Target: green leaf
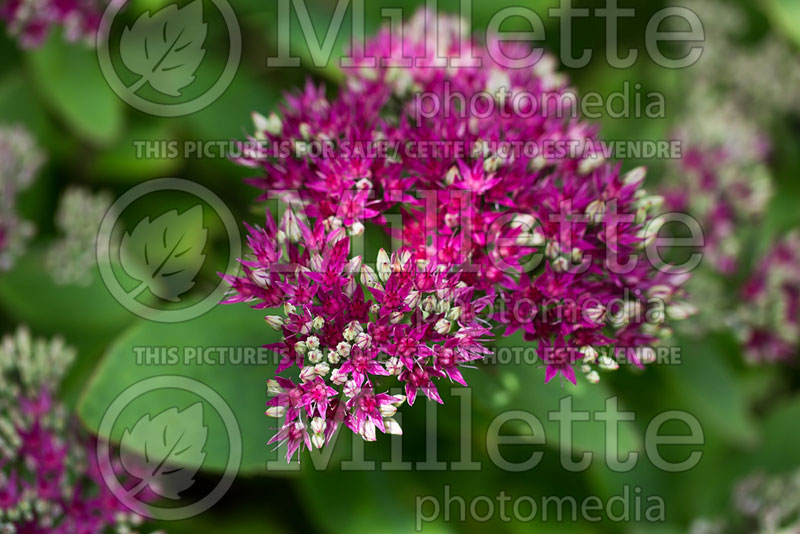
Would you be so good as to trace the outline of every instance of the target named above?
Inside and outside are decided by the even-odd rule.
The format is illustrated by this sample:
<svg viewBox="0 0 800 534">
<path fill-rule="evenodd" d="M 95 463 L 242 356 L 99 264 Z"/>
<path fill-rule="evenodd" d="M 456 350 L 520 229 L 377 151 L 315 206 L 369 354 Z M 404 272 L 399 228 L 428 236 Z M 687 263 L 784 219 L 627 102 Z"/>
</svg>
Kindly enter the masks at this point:
<svg viewBox="0 0 800 534">
<path fill-rule="evenodd" d="M 774 24 L 799 46 L 800 44 L 800 4 L 795 0 L 767 0 L 766 4 L 769 15 Z"/>
<path fill-rule="evenodd" d="M 169 152 L 172 148 L 181 146 L 170 129 L 170 124 L 163 120 L 149 120 L 131 124 L 123 133 L 118 143 L 104 150 L 91 161 L 90 174 L 94 183 L 138 183 L 160 176 L 177 176 L 177 168 L 184 164 L 184 160 Z M 164 153 L 152 154 L 153 146 L 164 147 Z"/>
<path fill-rule="evenodd" d="M 148 83 L 158 92 L 175 97 L 181 96 L 181 90 L 191 84 L 195 79 L 195 74 L 205 55 L 204 43 L 207 35 L 207 24 L 203 22 L 202 0 L 196 0 L 180 9 L 174 4 L 161 9 L 152 16 L 149 11 L 142 14 L 131 27 L 126 27 L 122 35 L 120 46 L 121 59 L 128 69 L 141 77 L 128 91 L 135 93 L 138 89 Z"/>
<path fill-rule="evenodd" d="M 141 480 L 140 487 L 146 486 L 164 498 L 179 500 L 181 492 L 192 486 L 199 466 L 204 462 L 206 456 L 203 450 L 208 438 L 208 428 L 203 421 L 203 405 L 199 402 L 180 412 L 177 408 L 168 409 L 153 418 L 147 413 L 130 430 L 126 428 L 123 434 L 120 445 L 122 450 L 121 461 L 127 473 Z M 144 457 L 128 452 L 143 447 Z"/>
<path fill-rule="evenodd" d="M 119 331 L 132 322 L 135 317 L 115 300 L 104 285 L 96 268 L 93 274 L 93 282 L 88 287 L 56 284 L 45 269 L 45 249 L 37 248 L 17 260 L 13 269 L 0 277 L 0 306 L 18 321 L 27 324 L 37 333 L 54 333 L 98 336 Z"/>
<path fill-rule="evenodd" d="M 762 469 L 767 469 L 774 472 L 786 472 L 796 468 L 800 463 L 800 424 L 800 397 L 796 397 L 790 401 L 778 406 L 767 416 L 762 431 L 763 441 L 758 453 L 753 459 L 756 466 Z"/>
<path fill-rule="evenodd" d="M 188 292 L 195 284 L 195 279 L 206 258 L 203 250 L 207 242 L 208 231 L 203 225 L 203 209 L 201 205 L 197 205 L 181 214 L 176 210 L 170 211 L 151 221 L 149 217 L 142 219 L 130 234 L 125 232 L 120 247 L 120 260 L 122 266 L 128 274 L 140 282 L 138 288 L 133 290 L 132 294 L 145 289 L 162 299 L 174 302 L 180 302 L 179 295 Z"/>
<path fill-rule="evenodd" d="M 276 342 L 279 334 L 264 325 L 262 311 L 253 310 L 244 305 L 220 305 L 204 316 L 179 324 L 140 322 L 124 333 L 111 345 L 80 400 L 78 411 L 81 418 L 92 431 L 97 432 L 104 413 L 121 392 L 144 379 L 163 375 L 188 377 L 207 386 L 220 395 L 235 415 L 242 439 L 243 453 L 240 474 L 265 474 L 270 447 L 267 443 L 274 422 L 264 415 L 266 380 L 274 374 L 275 369 L 270 352 L 260 348 L 267 343 Z M 196 395 L 172 389 L 154 391 L 142 396 L 119 416 L 110 437 L 113 442 L 119 442 L 124 428 L 133 428 L 145 414 L 159 414 L 168 408 L 185 409 L 199 401 Z M 224 470 L 228 459 L 229 442 L 225 424 L 212 404 L 204 402 L 204 423 L 208 428 L 208 439 L 204 450 L 206 457 L 200 468 L 205 471 L 218 472 Z M 130 445 L 136 453 L 144 454 L 144 444 L 135 439 Z M 173 361 L 166 358 L 169 351 L 178 356 Z M 149 349 L 150 358 L 136 356 Z M 237 358 L 237 354 L 246 355 L 248 351 L 256 356 Z M 203 358 L 197 357 L 198 351 L 205 354 Z M 200 462 L 190 461 L 189 465 L 194 466 Z"/>
<path fill-rule="evenodd" d="M 41 48 L 29 53 L 31 71 L 38 91 L 52 110 L 56 112 L 67 124 L 74 133 L 88 141 L 98 145 L 106 145 L 112 142 L 121 132 L 123 125 L 123 108 L 121 102 L 109 87 L 101 73 L 94 51 L 89 48 L 77 46 L 65 46 L 57 36 L 51 38 Z"/>
<path fill-rule="evenodd" d="M 598 384 L 591 384 L 579 376 L 577 386 L 565 381 L 560 384 L 558 377 L 546 384 L 544 368 L 539 362 L 512 361 L 490 369 L 481 369 L 470 375 L 468 381 L 478 391 L 483 391 L 476 398 L 476 405 L 482 405 L 489 413 L 496 414 L 503 410 L 522 410 L 531 413 L 541 422 L 545 432 L 547 446 L 558 450 L 562 445 L 559 439 L 559 428 L 561 424 L 558 420 L 550 421 L 549 414 L 561 411 L 562 399 L 571 398 L 573 412 L 589 412 L 590 421 L 573 423 L 572 440 L 572 450 L 594 452 L 594 461 L 602 461 L 602 456 L 605 452 L 605 422 L 593 420 L 597 414 L 606 410 L 606 402 L 616 396 L 602 381 Z M 641 439 L 632 422 L 621 421 L 618 426 L 617 448 L 621 457 L 640 449 Z M 529 356 L 534 345 L 523 340 L 520 333 L 499 339 L 496 344 L 496 348 L 525 348 L 525 354 Z M 616 408 L 620 412 L 627 411 L 619 400 Z"/>
<path fill-rule="evenodd" d="M 671 408 L 687 410 L 699 419 L 704 428 L 713 430 L 732 442 L 754 444 L 757 430 L 747 404 L 747 398 L 735 375 L 726 363 L 720 349 L 723 340 L 718 338 L 706 338 L 701 340 L 680 339 L 676 344 L 682 348 L 680 365 L 665 366 L 671 383 L 669 395 Z"/>
</svg>

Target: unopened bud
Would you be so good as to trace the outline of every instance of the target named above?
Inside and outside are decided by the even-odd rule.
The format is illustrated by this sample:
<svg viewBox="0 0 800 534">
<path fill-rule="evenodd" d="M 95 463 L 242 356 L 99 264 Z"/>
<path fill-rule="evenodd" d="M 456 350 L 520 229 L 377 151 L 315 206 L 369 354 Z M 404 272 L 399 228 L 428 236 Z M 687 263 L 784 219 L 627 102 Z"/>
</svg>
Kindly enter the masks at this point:
<svg viewBox="0 0 800 534">
<path fill-rule="evenodd" d="M 265 319 L 266 324 L 275 330 L 281 330 L 284 324 L 284 318 L 280 316 L 271 316 L 267 315 Z"/>
<path fill-rule="evenodd" d="M 637 188 L 641 185 L 644 180 L 646 176 L 646 167 L 641 166 L 632 170 L 625 174 L 623 178 L 623 184 L 627 186 L 632 186 Z"/>
<path fill-rule="evenodd" d="M 386 282 L 392 273 L 392 270 L 389 256 L 385 250 L 381 248 L 378 253 L 377 258 L 377 269 L 378 275 L 381 281 Z"/>
<path fill-rule="evenodd" d="M 316 364 L 322 361 L 323 355 L 321 351 L 319 350 L 313 349 L 315 350 L 309 350 L 307 354 L 307 356 L 310 362 Z"/>
<path fill-rule="evenodd" d="M 272 406 L 266 409 L 265 414 L 270 417 L 280 418 L 284 416 L 286 412 L 286 406 Z"/>
<path fill-rule="evenodd" d="M 452 323 L 446 319 L 442 318 L 435 325 L 434 330 L 438 333 L 442 335 L 449 333 L 450 329 L 451 329 Z"/>
</svg>

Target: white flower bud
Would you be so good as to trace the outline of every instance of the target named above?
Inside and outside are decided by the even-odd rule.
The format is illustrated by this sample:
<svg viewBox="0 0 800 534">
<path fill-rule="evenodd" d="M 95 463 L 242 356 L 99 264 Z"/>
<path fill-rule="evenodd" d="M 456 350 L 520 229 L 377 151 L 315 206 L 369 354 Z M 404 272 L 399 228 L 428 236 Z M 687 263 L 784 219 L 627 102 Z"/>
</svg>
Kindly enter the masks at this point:
<svg viewBox="0 0 800 534">
<path fill-rule="evenodd" d="M 360 272 L 363 263 L 363 259 L 360 255 L 354 257 L 350 259 L 345 268 L 345 272 L 348 274 L 354 274 Z"/>
<path fill-rule="evenodd" d="M 668 317 L 673 320 L 683 320 L 697 313 L 697 310 L 695 306 L 687 302 L 677 302 L 669 305 L 666 310 Z"/>
<path fill-rule="evenodd" d="M 590 223 L 594 223 L 598 222 L 602 219 L 604 215 L 606 210 L 606 206 L 604 200 L 596 199 L 590 203 L 587 207 L 585 211 Z"/>
<path fill-rule="evenodd" d="M 285 323 L 284 318 L 280 316 L 266 316 L 265 319 L 266 324 L 272 328 L 277 331 L 281 330 L 281 329 Z"/>
<path fill-rule="evenodd" d="M 436 300 L 433 295 L 429 295 L 423 299 L 420 305 L 421 310 L 426 313 L 431 313 L 435 311 L 436 307 Z"/>
<path fill-rule="evenodd" d="M 624 185 L 629 186 L 634 186 L 638 188 L 642 183 L 646 176 L 646 167 L 640 166 L 630 171 L 623 176 L 623 181 Z"/>
<path fill-rule="evenodd" d="M 340 360 L 340 355 L 335 351 L 330 351 L 328 354 L 327 358 L 330 364 L 337 364 Z"/>
<path fill-rule="evenodd" d="M 302 238 L 302 234 L 296 216 L 291 209 L 287 209 L 285 212 L 282 223 L 282 228 L 286 234 L 288 240 L 293 243 L 299 242 Z"/>
<path fill-rule="evenodd" d="M 267 382 L 267 392 L 273 395 L 279 394 L 284 392 L 284 388 L 280 386 L 276 379 L 268 379 Z"/>
<path fill-rule="evenodd" d="M 306 344 L 308 348 L 309 349 L 314 350 L 319 348 L 320 344 L 318 337 L 314 336 L 309 336 L 306 340 Z"/>
<path fill-rule="evenodd" d="M 293 314 L 295 314 L 296 310 L 296 306 L 295 306 L 289 302 L 285 302 L 284 305 L 284 311 L 287 316 Z"/>
<path fill-rule="evenodd" d="M 417 291 L 413 290 L 405 297 L 404 302 L 409 308 L 414 309 L 419 303 L 421 299 L 421 294 Z"/>
<path fill-rule="evenodd" d="M 386 418 L 383 422 L 384 422 L 385 433 L 392 435 L 402 435 L 402 429 L 395 419 L 390 418 Z"/>
<path fill-rule="evenodd" d="M 296 352 L 300 354 L 305 354 L 307 351 L 307 347 L 306 342 L 302 341 L 300 341 L 296 343 L 294 347 Z"/>
<path fill-rule="evenodd" d="M 561 252 L 561 248 L 558 242 L 552 240 L 547 243 L 545 250 L 545 254 L 548 258 L 553 259 L 559 256 Z"/>
<path fill-rule="evenodd" d="M 451 329 L 452 323 L 446 319 L 442 318 L 435 324 L 434 329 L 436 332 L 442 335 L 449 333 L 450 329 Z"/>
<path fill-rule="evenodd" d="M 561 273 L 566 272 L 569 268 L 569 263 L 567 259 L 563 256 L 559 256 L 554 260 L 552 262 L 552 266 L 553 270 L 557 273 Z"/>
<path fill-rule="evenodd" d="M 316 364 L 322 361 L 323 355 L 321 351 L 317 349 L 313 349 L 308 351 L 307 356 L 310 362 Z"/>
<path fill-rule="evenodd" d="M 332 371 L 330 379 L 333 384 L 337 385 L 341 385 L 345 384 L 348 380 L 347 373 L 342 372 L 337 368 Z"/>
<path fill-rule="evenodd" d="M 368 420 L 364 422 L 364 423 L 359 433 L 365 441 L 376 441 L 376 428 L 375 424 Z"/>
<path fill-rule="evenodd" d="M 371 267 L 367 265 L 363 265 L 361 269 L 361 283 L 367 286 L 373 288 L 381 289 L 382 287 L 378 279 L 378 276 L 375 272 Z"/>
<path fill-rule="evenodd" d="M 673 288 L 667 285 L 656 285 L 651 287 L 647 290 L 646 295 L 649 299 L 655 299 L 663 301 L 667 300 L 672 296 L 673 292 Z"/>
<path fill-rule="evenodd" d="M 580 352 L 584 355 L 583 362 L 588 363 L 593 363 L 597 360 L 598 354 L 596 350 L 592 347 L 587 345 L 580 348 Z"/>
<path fill-rule="evenodd" d="M 522 229 L 527 231 L 532 229 L 536 226 L 537 220 L 534 215 L 526 214 L 516 214 L 510 224 L 511 229 Z"/>
<path fill-rule="evenodd" d="M 265 412 L 266 416 L 278 418 L 284 416 L 286 412 L 286 406 L 270 406 Z"/>
<path fill-rule="evenodd" d="M 354 380 L 348 380 L 345 384 L 344 389 L 343 387 L 343 392 L 346 396 L 351 398 L 356 396 L 360 391 L 360 389 L 357 384 Z"/>
<path fill-rule="evenodd" d="M 378 251 L 377 260 L 377 269 L 378 275 L 381 281 L 386 282 L 392 273 L 390 258 L 387 252 L 382 248 Z"/>
<path fill-rule="evenodd" d="M 312 328 L 315 330 L 319 330 L 323 328 L 325 324 L 325 322 L 322 316 L 317 316 L 313 319 L 312 324 Z"/>
<path fill-rule="evenodd" d="M 447 172 L 444 179 L 445 186 L 451 186 L 459 175 L 459 171 L 456 165 L 453 165 Z"/>
<path fill-rule="evenodd" d="M 531 172 L 537 172 L 543 169 L 547 166 L 548 162 L 546 158 L 542 155 L 538 155 L 530 161 L 528 167 Z"/>
<path fill-rule="evenodd" d="M 385 366 L 390 375 L 399 375 L 403 369 L 403 365 L 399 358 L 395 357 L 391 357 L 385 362 Z"/>
<path fill-rule="evenodd" d="M 459 306 L 457 306 L 452 308 L 447 312 L 446 317 L 449 320 L 454 322 L 459 320 L 462 314 L 462 308 Z"/>
<path fill-rule="evenodd" d="M 359 348 L 364 349 L 368 348 L 371 345 L 372 339 L 370 335 L 366 333 L 362 332 L 357 335 L 356 340 L 356 344 Z"/>
<path fill-rule="evenodd" d="M 655 362 L 657 358 L 656 350 L 652 347 L 641 347 L 640 358 L 641 363 L 646 364 L 651 364 Z"/>
<path fill-rule="evenodd" d="M 604 157 L 599 154 L 590 154 L 578 164 L 578 173 L 581 175 L 586 175 L 590 173 L 602 165 L 605 161 Z"/>
<path fill-rule="evenodd" d="M 300 378 L 303 383 L 312 379 L 316 376 L 316 372 L 314 366 L 307 366 L 303 367 L 300 373 Z"/>
<path fill-rule="evenodd" d="M 391 404 L 382 404 L 379 410 L 382 416 L 386 418 L 391 417 L 395 415 L 397 411 L 397 407 Z"/>
<path fill-rule="evenodd" d="M 347 357 L 350 355 L 351 351 L 351 346 L 348 342 L 343 341 L 338 344 L 336 349 L 338 354 L 343 357 Z"/>
<path fill-rule="evenodd" d="M 263 289 L 270 287 L 272 281 L 269 270 L 264 269 L 261 268 L 252 270 L 249 274 L 249 279 L 255 284 L 259 287 Z"/>
<path fill-rule="evenodd" d="M 586 374 L 586 380 L 593 384 L 597 384 L 599 382 L 600 378 L 599 374 L 594 369 Z"/>
<path fill-rule="evenodd" d="M 496 156 L 491 156 L 485 159 L 483 165 L 484 171 L 488 173 L 492 173 L 496 172 L 498 168 L 502 165 L 503 161 L 500 157 Z"/>
<path fill-rule="evenodd" d="M 323 434 L 327 426 L 326 420 L 321 417 L 314 417 L 312 420 L 310 425 L 311 429 L 314 433 Z"/>
<path fill-rule="evenodd" d="M 611 371 L 617 370 L 619 368 L 619 364 L 614 360 L 607 356 L 601 356 L 598 360 L 598 364 L 601 369 Z"/>
<path fill-rule="evenodd" d="M 350 227 L 349 232 L 350 236 L 360 236 L 364 234 L 365 228 L 364 224 L 359 221 L 355 221 Z"/>
<path fill-rule="evenodd" d="M 314 372 L 318 375 L 323 377 L 328 375 L 330 371 L 330 367 L 328 363 L 324 362 L 319 362 L 314 367 Z"/>
<path fill-rule="evenodd" d="M 320 433 L 316 433 L 311 436 L 312 445 L 316 448 L 321 449 L 325 444 L 325 439 L 324 434 Z"/>
<path fill-rule="evenodd" d="M 601 304 L 596 306 L 587 308 L 584 313 L 585 317 L 595 323 L 599 323 L 603 321 L 605 316 L 605 309 Z"/>
<path fill-rule="evenodd" d="M 355 292 L 357 285 L 355 278 L 350 277 L 348 280 L 343 289 L 343 291 L 347 296 L 351 298 Z"/>
<path fill-rule="evenodd" d="M 351 342 L 355 339 L 357 335 L 363 331 L 363 327 L 361 325 L 358 321 L 350 321 L 343 331 L 343 336 L 346 341 Z"/>
</svg>

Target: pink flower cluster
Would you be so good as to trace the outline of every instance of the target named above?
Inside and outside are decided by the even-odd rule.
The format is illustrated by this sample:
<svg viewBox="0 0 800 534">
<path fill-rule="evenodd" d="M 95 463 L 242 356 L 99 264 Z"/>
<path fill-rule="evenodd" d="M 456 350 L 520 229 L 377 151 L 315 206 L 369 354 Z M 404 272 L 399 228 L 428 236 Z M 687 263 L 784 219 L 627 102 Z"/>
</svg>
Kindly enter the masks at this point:
<svg viewBox="0 0 800 534">
<path fill-rule="evenodd" d="M 427 30 L 434 15 L 422 10 L 396 35 L 385 29 L 363 46 L 336 99 L 327 99 L 323 88 L 308 84 L 301 93 L 287 96 L 279 114 L 254 115 L 256 130 L 237 161 L 264 173 L 248 182 L 264 191 L 261 201 L 276 197 L 299 212 L 282 221 L 282 229 L 253 229 L 250 244 L 256 260 L 245 262 L 246 277 L 228 279 L 237 294 L 231 301 L 257 301 L 260 308 L 289 303 L 283 328 L 285 340 L 278 348 L 308 378 L 298 387 L 282 379 L 272 385 L 279 394 L 270 411 L 288 420 L 278 435 L 293 442 L 292 453 L 303 440 L 318 446 L 329 438 L 330 409 L 343 410 L 346 425 L 370 439 L 375 427 L 384 430 L 379 407 L 397 404 L 390 396 L 378 397 L 367 375 L 397 374 L 411 402 L 418 389 L 438 401 L 431 379 L 445 376 L 463 383 L 456 367 L 483 354 L 479 340 L 488 336 L 487 324 L 504 324 L 506 336 L 521 329 L 526 340 L 537 343 L 548 381 L 559 373 L 575 384 L 577 367 L 592 383 L 600 379 L 596 369 L 615 369 L 616 363 L 607 356 L 598 357 L 600 347 L 622 350 L 652 344 L 669 334 L 665 317 L 684 318 L 689 310 L 680 303 L 680 288 L 688 276 L 669 269 L 658 270 L 640 254 L 658 230 L 652 212 L 662 200 L 643 191 L 644 169 L 624 173 L 592 151 L 596 128 L 559 114 L 567 88 L 549 56 L 528 68 L 506 68 L 495 60 L 498 51 L 521 58 L 530 51 L 489 42 L 486 48 L 466 37 L 457 18 L 438 16 L 438 38 Z M 341 273 L 348 261 L 346 237 L 362 239 L 366 225 L 378 226 L 403 245 L 391 258 L 379 256 L 377 278 L 363 265 L 360 281 L 376 301 L 368 305 L 355 279 Z M 337 405 L 325 400 L 335 393 L 310 367 L 330 368 L 329 351 L 345 370 L 330 373 L 351 395 Z M 274 243 L 292 242 L 289 232 L 311 249 L 307 261 L 293 244 L 283 255 Z M 466 109 L 452 102 L 475 102 L 482 98 L 485 109 Z M 370 416 L 357 409 L 366 388 Z M 289 280 L 274 270 L 289 261 Z M 538 97 L 522 102 L 512 95 L 519 91 Z M 314 419 L 310 439 L 302 411 Z M 411 66 L 383 66 L 406 57 Z M 301 217 L 315 221 L 311 230 L 299 223 Z M 447 64 L 459 53 L 465 64 Z M 609 319 L 615 303 L 622 312 Z M 365 368 L 357 375 L 352 361 Z M 550 102 L 537 111 L 534 102 Z M 317 320 L 319 331 L 309 330 Z"/>
<path fill-rule="evenodd" d="M 34 226 L 21 218 L 17 212 L 16 206 L 18 194 L 30 185 L 44 162 L 44 157 L 35 140 L 28 131 L 19 126 L 0 125 L 0 272 L 10 269 L 18 256 L 24 252 L 27 242 L 34 233 Z"/>
<path fill-rule="evenodd" d="M 0 18 L 6 22 L 8 34 L 18 38 L 21 46 L 28 48 L 40 45 L 47 37 L 52 28 L 56 26 L 63 26 L 64 38 L 69 41 L 75 41 L 84 40 L 93 43 L 94 35 L 99 25 L 103 10 L 103 5 L 100 0 L 5 0 L 0 3 Z"/>
<path fill-rule="evenodd" d="M 737 316 L 737 329 L 742 335 L 746 355 L 752 361 L 757 362 L 787 360 L 795 358 L 800 340 L 800 233 L 795 231 L 776 243 L 759 262 L 753 274 L 749 277 L 742 290 L 742 305 Z"/>
<path fill-rule="evenodd" d="M 284 306 L 284 315 L 267 315 L 266 322 L 283 333 L 282 342 L 269 346 L 282 356 L 279 373 L 295 365 L 300 370 L 298 383 L 282 376 L 270 381 L 269 415 L 284 418 L 283 426 L 270 442 L 287 442 L 289 459 L 301 445 L 323 447 L 341 423 L 367 440 L 375 440 L 377 430 L 387 433 L 400 433 L 400 427 L 391 417 L 406 399 L 412 405 L 419 394 L 441 403 L 435 382 L 445 377 L 466 386 L 459 367 L 483 357 L 487 350 L 481 342 L 491 332 L 476 318 L 481 302 L 474 298 L 474 289 L 460 280 L 460 276 L 438 262 L 413 259 L 410 251 L 404 248 L 390 256 L 381 249 L 375 269 L 363 264 L 360 255 L 350 259 L 350 239 L 343 227 L 332 228 L 319 218 L 311 227 L 290 210 L 286 211 L 279 229 L 270 217 L 265 228 L 249 227 L 249 243 L 256 259 L 243 262 L 246 278 L 226 277 L 238 293 L 227 302 L 258 300 L 261 308 Z M 376 380 L 393 375 L 404 388 L 402 394 L 392 394 Z"/>
<path fill-rule="evenodd" d="M 26 329 L 20 329 L 17 333 L 6 337 L 0 345 L 0 532 L 43 534 L 107 533 L 124 531 L 135 534 L 133 527 L 142 523 L 142 517 L 132 512 L 119 502 L 105 484 L 96 461 L 95 444 L 80 433 L 78 426 L 55 397 L 54 393 L 62 376 L 75 355 L 57 339 L 50 342 L 32 338 Z"/>
</svg>

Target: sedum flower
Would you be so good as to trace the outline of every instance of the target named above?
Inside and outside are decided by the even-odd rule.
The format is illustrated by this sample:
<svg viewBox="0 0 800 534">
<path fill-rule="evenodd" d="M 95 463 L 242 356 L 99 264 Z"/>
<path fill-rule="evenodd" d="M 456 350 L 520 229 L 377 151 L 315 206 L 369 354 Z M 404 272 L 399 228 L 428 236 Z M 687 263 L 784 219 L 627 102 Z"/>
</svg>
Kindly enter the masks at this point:
<svg viewBox="0 0 800 534">
<path fill-rule="evenodd" d="M 17 256 L 22 253 L 28 240 L 35 232 L 32 224 L 19 218 L 16 209 L 17 193 L 29 186 L 42 165 L 44 158 L 31 134 L 20 126 L 0 126 L 0 271 L 9 269 Z"/>
<path fill-rule="evenodd" d="M 32 338 L 26 328 L 20 328 L 16 333 L 5 337 L 0 345 L 0 532 L 72 534 L 78 532 L 106 533 L 123 532 L 136 533 L 133 529 L 143 519 L 120 503 L 106 486 L 95 460 L 95 444 L 80 433 L 77 421 L 73 420 L 55 396 L 60 382 L 75 357 L 74 351 L 57 338 L 50 341 Z"/>
<path fill-rule="evenodd" d="M 63 235 L 48 251 L 45 262 L 48 271 L 57 284 L 71 284 L 87 286 L 91 283 L 96 261 L 95 245 L 97 233 L 101 222 L 112 201 L 110 194 L 103 192 L 94 194 L 84 188 L 72 187 L 67 189 L 60 200 L 55 219 L 56 225 Z"/>
<path fill-rule="evenodd" d="M 268 346 L 282 356 L 277 376 L 268 383 L 274 396 L 269 400 L 267 414 L 281 418 L 281 426 L 270 442 L 287 444 L 287 460 L 303 447 L 323 447 L 341 424 L 367 440 L 376 440 L 376 431 L 398 433 L 401 428 L 390 416 L 406 400 L 412 405 L 420 394 L 442 403 L 436 384 L 443 379 L 467 385 L 460 368 L 488 353 L 481 342 L 491 333 L 473 314 L 467 319 L 463 314 L 446 332 L 436 326 L 446 313 L 440 311 L 424 312 L 419 306 L 409 307 L 407 296 L 414 292 L 474 310 L 482 305 L 472 289 L 460 284 L 460 276 L 434 260 L 427 262 L 414 260 L 406 248 L 391 255 L 379 254 L 389 262 L 389 273 L 378 279 L 364 275 L 371 269 L 350 256 L 350 238 L 342 228 L 330 229 L 321 219 L 305 224 L 306 217 L 285 216 L 280 228 L 270 216 L 264 228 L 249 227 L 249 242 L 254 259 L 243 261 L 244 277 L 224 276 L 234 290 L 227 302 L 249 301 L 256 308 L 284 307 L 288 312 L 281 326 L 282 341 Z M 302 238 L 295 241 L 279 239 L 287 224 L 296 224 Z M 252 271 L 269 273 L 270 284 L 265 288 L 253 281 Z M 404 396 L 389 393 L 391 385 L 403 387 Z M 297 379 L 282 377 L 295 368 Z"/>
<path fill-rule="evenodd" d="M 702 0 L 693 7 L 704 20 L 708 46 L 684 89 L 684 108 L 674 131 L 684 147 L 682 159 L 671 162 L 664 192 L 668 208 L 692 215 L 704 229 L 703 262 L 695 275 L 690 289 L 695 302 L 703 304 L 700 320 L 691 325 L 695 335 L 711 330 L 730 327 L 740 338 L 743 351 L 750 362 L 784 361 L 795 356 L 799 334 L 796 314 L 797 294 L 800 289 L 796 273 L 799 266 L 798 239 L 795 232 L 769 247 L 765 253 L 754 254 L 755 232 L 764 230 L 767 208 L 774 195 L 772 177 L 769 162 L 772 141 L 766 133 L 781 115 L 800 111 L 800 100 L 792 89 L 800 78 L 800 62 L 791 44 L 774 35 L 746 44 L 740 39 L 746 20 L 743 11 L 734 5 L 713 0 Z"/>
<path fill-rule="evenodd" d="M 691 525 L 689 530 L 691 534 L 770 534 L 797 532 L 800 528 L 800 472 L 794 471 L 777 475 L 767 475 L 763 473 L 754 473 L 739 481 L 733 490 L 731 510 L 725 518 L 713 519 L 697 519 Z"/>
<path fill-rule="evenodd" d="M 640 252 L 656 235 L 651 224 L 660 199 L 645 195 L 643 168 L 626 173 L 594 151 L 597 127 L 563 116 L 571 98 L 566 78 L 555 71 L 555 62 L 547 55 L 529 69 L 510 69 L 499 64 L 488 51 L 503 46 L 492 39 L 485 46 L 468 37 L 460 20 L 422 10 L 406 24 L 400 37 L 387 28 L 365 44 L 363 57 L 357 56 L 355 67 L 344 70 L 345 83 L 336 98 L 327 99 L 323 89 L 309 84 L 298 94 L 288 95 L 281 109 L 280 130 L 259 119 L 251 141 L 266 140 L 280 146 L 307 141 L 332 150 L 275 155 L 261 143 L 247 150 L 237 162 L 263 172 L 248 182 L 264 191 L 263 200 L 276 193 L 286 204 L 302 206 L 308 216 L 355 234 L 366 223 L 379 226 L 402 243 L 411 261 L 427 261 L 460 273 L 460 280 L 476 294 L 492 299 L 498 312 L 492 318 L 506 325 L 506 335 L 521 329 L 526 340 L 538 343 L 542 352 L 557 346 L 560 355 L 544 354 L 548 379 L 559 373 L 574 382 L 573 367 L 580 365 L 579 347 L 616 345 L 621 351 L 657 342 L 662 323 L 651 329 L 645 318 L 652 302 L 643 296 L 654 286 L 666 288 L 664 301 L 678 301 L 687 276 L 657 271 Z M 389 274 L 385 257 L 379 259 L 375 270 L 364 271 L 362 282 L 369 287 L 381 286 Z M 642 311 L 615 325 L 605 310 L 616 300 Z M 447 313 L 436 309 L 437 300 L 411 292 L 403 297 L 427 313 Z M 466 103 L 487 94 L 492 101 L 486 113 L 451 105 L 462 97 Z M 547 105 L 528 109 L 513 95 L 522 91 Z M 638 260 L 633 270 L 612 269 L 606 261 L 611 255 L 623 263 Z M 416 60 L 413 67 L 382 66 L 402 56 Z M 446 316 L 433 325 L 438 334 L 445 335 L 452 320 Z M 505 50 L 509 57 L 524 57 L 528 50 L 518 45 Z M 251 295 L 281 292 L 248 286 L 240 288 Z M 438 16 L 438 38 L 426 31 L 433 16 Z M 502 146 L 531 147 L 539 152 L 505 151 Z M 392 146 L 385 155 L 362 148 Z M 458 66 L 446 64 L 459 52 L 462 56 Z M 468 61 L 470 53 L 482 61 L 480 67 Z M 551 154 L 547 147 L 571 147 Z"/>
<path fill-rule="evenodd" d="M 800 339 L 800 318 L 797 313 L 800 305 L 800 232 L 794 231 L 776 243 L 761 260 L 742 288 L 740 305 L 731 322 L 743 342 L 745 354 L 751 362 L 784 361 L 795 357 Z"/>
<path fill-rule="evenodd" d="M 1 0 L 0 5 L 0 19 L 5 21 L 8 33 L 19 40 L 21 46 L 26 48 L 38 46 L 47 39 L 49 32 L 56 26 L 62 27 L 64 39 L 71 42 L 82 41 L 92 44 L 103 13 L 104 5 L 103 0 Z"/>
</svg>

